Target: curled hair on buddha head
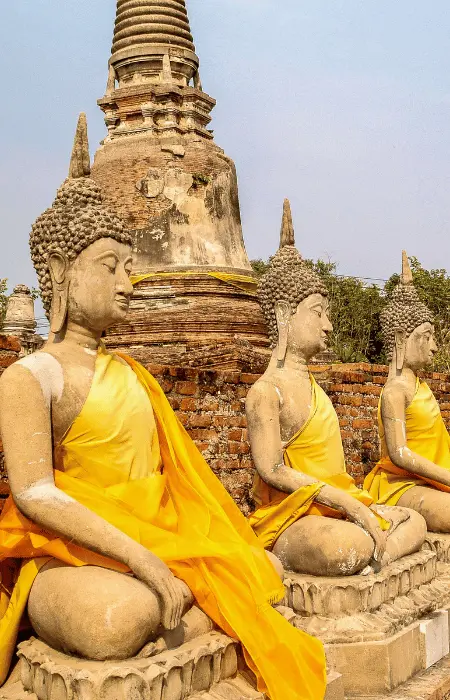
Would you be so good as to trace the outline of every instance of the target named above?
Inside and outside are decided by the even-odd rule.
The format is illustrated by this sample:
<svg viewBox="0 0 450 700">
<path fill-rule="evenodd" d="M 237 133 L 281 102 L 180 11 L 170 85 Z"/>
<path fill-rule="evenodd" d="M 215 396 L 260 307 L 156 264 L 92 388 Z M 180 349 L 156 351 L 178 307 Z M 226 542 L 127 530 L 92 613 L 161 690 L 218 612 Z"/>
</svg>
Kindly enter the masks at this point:
<svg viewBox="0 0 450 700">
<path fill-rule="evenodd" d="M 317 294 L 327 297 L 329 292 L 320 277 L 311 269 L 306 264 L 295 246 L 295 238 L 290 203 L 286 198 L 284 203 L 280 242 L 280 247 L 276 254 L 270 258 L 267 270 L 260 280 L 258 291 L 259 301 L 268 326 L 272 348 L 276 346 L 278 341 L 278 331 L 275 305 L 280 301 L 287 302 L 290 306 L 292 314 L 296 312 L 298 305 L 309 296 Z"/>
<path fill-rule="evenodd" d="M 71 262 L 86 248 L 97 240 L 108 237 L 127 245 L 132 245 L 132 239 L 121 220 L 104 205 L 101 190 L 90 176 L 90 162 L 86 115 L 81 113 L 78 122 L 68 177 L 59 189 L 52 207 L 46 210 L 34 223 L 30 236 L 31 257 L 38 277 L 43 303 L 47 316 L 49 316 L 52 302 L 52 282 L 49 264 L 50 253 L 61 253 Z"/>
<path fill-rule="evenodd" d="M 421 301 L 413 283 L 413 278 L 407 254 L 403 250 L 402 273 L 399 284 L 395 288 L 387 305 L 380 316 L 383 341 L 388 361 L 392 360 L 396 342 L 396 334 L 401 333 L 406 340 L 416 328 L 427 322 L 433 324 L 433 315 L 426 305 Z"/>
</svg>

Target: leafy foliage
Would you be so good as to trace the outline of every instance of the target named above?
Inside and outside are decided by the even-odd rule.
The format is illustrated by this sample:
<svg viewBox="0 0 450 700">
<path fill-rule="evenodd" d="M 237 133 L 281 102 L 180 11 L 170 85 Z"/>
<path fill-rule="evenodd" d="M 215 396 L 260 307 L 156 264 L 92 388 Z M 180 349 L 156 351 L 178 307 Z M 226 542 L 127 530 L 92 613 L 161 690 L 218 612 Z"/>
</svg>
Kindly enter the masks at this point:
<svg viewBox="0 0 450 700">
<path fill-rule="evenodd" d="M 386 363 L 382 345 L 380 322 L 380 313 L 385 305 L 389 296 L 400 279 L 398 274 L 392 275 L 383 287 L 374 284 L 368 285 L 358 278 L 338 275 L 336 263 L 332 262 L 306 260 L 306 263 L 322 277 L 330 293 L 331 320 L 334 328 L 330 341 L 330 348 L 341 362 L 357 362 Z M 450 278 L 445 269 L 425 270 L 417 259 L 412 257 L 410 263 L 416 288 L 422 301 L 430 308 L 435 317 L 435 327 L 438 352 L 435 358 L 434 367 L 436 371 L 450 372 Z M 263 260 L 254 260 L 251 265 L 257 275 L 263 274 L 267 266 Z"/>
</svg>

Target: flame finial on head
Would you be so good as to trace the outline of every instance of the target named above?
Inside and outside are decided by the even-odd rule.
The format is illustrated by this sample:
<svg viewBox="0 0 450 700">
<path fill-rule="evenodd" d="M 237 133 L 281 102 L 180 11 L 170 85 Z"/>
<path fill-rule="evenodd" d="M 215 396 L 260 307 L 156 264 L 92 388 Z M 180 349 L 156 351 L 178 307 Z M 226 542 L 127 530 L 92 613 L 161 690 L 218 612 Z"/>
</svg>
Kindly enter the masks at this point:
<svg viewBox="0 0 450 700">
<path fill-rule="evenodd" d="M 290 203 L 289 199 L 284 199 L 282 223 L 280 238 L 280 249 L 286 246 L 295 246 L 295 236 L 292 215 Z"/>
<path fill-rule="evenodd" d="M 89 177 L 91 172 L 88 136 L 87 118 L 85 113 L 80 113 L 78 121 L 74 141 L 70 164 L 69 171 L 69 178 L 74 178 Z"/>
<path fill-rule="evenodd" d="M 405 250 L 402 253 L 402 269 L 401 282 L 404 286 L 413 285 L 413 277 L 411 268 L 409 262 L 408 256 Z"/>
<path fill-rule="evenodd" d="M 293 315 L 299 304 L 310 295 L 317 294 L 328 296 L 328 291 L 322 280 L 314 270 L 305 263 L 295 245 L 295 240 L 290 203 L 287 198 L 284 202 L 280 242 L 280 246 L 277 252 L 270 259 L 265 274 L 260 278 L 258 293 L 261 307 L 267 323 L 272 347 L 276 346 L 278 342 L 278 328 L 275 308 L 278 301 L 287 302 L 290 306 Z"/>
</svg>

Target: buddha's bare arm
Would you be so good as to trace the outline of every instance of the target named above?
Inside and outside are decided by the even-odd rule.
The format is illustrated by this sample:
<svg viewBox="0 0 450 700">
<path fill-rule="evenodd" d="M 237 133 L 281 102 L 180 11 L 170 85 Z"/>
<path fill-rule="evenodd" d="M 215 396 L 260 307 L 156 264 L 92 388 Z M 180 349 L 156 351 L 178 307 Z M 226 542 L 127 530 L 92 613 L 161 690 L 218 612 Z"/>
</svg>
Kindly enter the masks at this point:
<svg viewBox="0 0 450 700">
<path fill-rule="evenodd" d="M 247 420 L 252 454 L 256 469 L 263 480 L 269 485 L 285 493 L 291 494 L 303 487 L 313 484 L 321 484 L 319 480 L 285 466 L 283 460 L 283 448 L 279 421 L 280 403 L 278 394 L 274 387 L 266 383 L 254 385 L 248 395 L 246 405 Z M 373 512 L 359 501 L 341 490 L 324 484 L 315 497 L 316 502 L 339 511 L 349 519 L 357 524 L 370 534 L 375 544 L 374 560 L 380 561 L 385 551 L 386 539 Z"/>
<path fill-rule="evenodd" d="M 386 444 L 389 456 L 394 465 L 411 473 L 437 482 L 450 488 L 450 475 L 448 471 L 409 449 L 407 443 L 405 407 L 407 403 L 406 399 L 405 388 L 400 382 L 392 382 L 383 392 L 381 408 Z"/>
<path fill-rule="evenodd" d="M 28 369 L 14 364 L 4 374 L 0 382 L 0 430 L 3 442 L 11 492 L 16 505 L 23 514 L 42 528 L 90 550 L 115 560 L 130 568 L 136 576 L 157 594 L 162 604 L 164 626 L 169 629 L 176 627 L 180 621 L 185 603 L 182 585 L 163 562 L 141 545 L 56 487 L 53 474 L 51 411 L 46 403 L 41 385 Z"/>
</svg>

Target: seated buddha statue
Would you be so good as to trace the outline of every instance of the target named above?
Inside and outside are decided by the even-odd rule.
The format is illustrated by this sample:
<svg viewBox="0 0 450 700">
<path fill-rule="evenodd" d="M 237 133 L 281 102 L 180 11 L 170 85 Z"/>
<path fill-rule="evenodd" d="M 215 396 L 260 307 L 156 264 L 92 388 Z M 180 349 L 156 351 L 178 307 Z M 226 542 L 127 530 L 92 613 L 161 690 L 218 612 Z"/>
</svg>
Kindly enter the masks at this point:
<svg viewBox="0 0 450 700">
<path fill-rule="evenodd" d="M 378 570 L 381 566 L 420 549 L 426 536 L 425 521 L 413 510 L 377 507 L 367 491 L 360 490 L 347 472 L 337 415 L 330 400 L 308 370 L 309 361 L 325 349 L 332 325 L 329 319 L 328 291 L 318 275 L 305 263 L 296 249 L 290 207 L 285 201 L 280 248 L 270 261 L 266 272 L 260 281 L 259 292 L 262 309 L 268 324 L 273 350 L 268 369 L 254 385 L 248 395 L 246 408 L 252 455 L 257 471 L 253 495 L 259 508 L 250 517 L 250 523 L 263 545 L 277 555 L 288 570 L 317 576 L 342 576 Z"/>
<path fill-rule="evenodd" d="M 85 117 L 80 118 L 70 172 L 51 207 L 34 224 L 29 242 L 51 331 L 44 348 L 11 366 L 0 380 L 0 425 L 11 492 L 0 519 L 0 679 L 5 681 L 21 621 L 26 610 L 35 633 L 52 648 L 82 658 L 98 660 L 131 658 L 162 631 L 177 628 L 186 609 L 194 602 L 225 633 L 241 641 L 249 666 L 257 676 L 259 688 L 273 700 L 323 699 L 326 682 L 323 644 L 291 626 L 272 606 L 284 596 L 284 584 L 246 520 L 184 430 L 154 378 L 131 357 L 109 354 L 100 340 L 107 327 L 125 320 L 131 299 L 132 241 L 120 220 L 103 204 L 101 192 L 90 176 Z"/>
<path fill-rule="evenodd" d="M 402 276 L 381 316 L 381 323 L 385 349 L 390 363 L 388 379 L 380 399 L 378 416 L 381 445 L 381 459 L 365 480 L 365 485 L 376 502 L 414 509 L 425 518 L 429 531 L 450 533 L 450 439 L 437 401 L 427 383 L 420 380 L 417 373 L 430 365 L 437 348 L 434 335 L 433 314 L 421 300 L 414 285 L 407 255 L 404 251 Z"/>
</svg>

